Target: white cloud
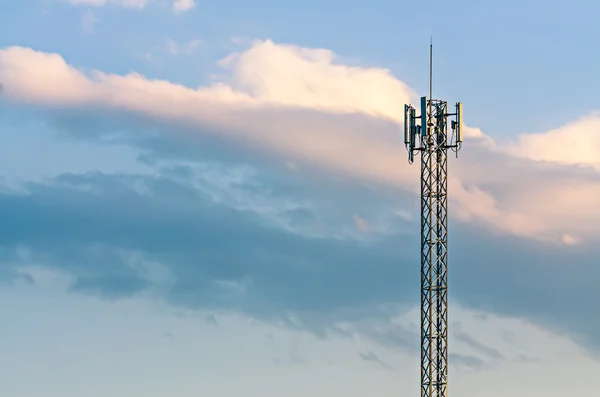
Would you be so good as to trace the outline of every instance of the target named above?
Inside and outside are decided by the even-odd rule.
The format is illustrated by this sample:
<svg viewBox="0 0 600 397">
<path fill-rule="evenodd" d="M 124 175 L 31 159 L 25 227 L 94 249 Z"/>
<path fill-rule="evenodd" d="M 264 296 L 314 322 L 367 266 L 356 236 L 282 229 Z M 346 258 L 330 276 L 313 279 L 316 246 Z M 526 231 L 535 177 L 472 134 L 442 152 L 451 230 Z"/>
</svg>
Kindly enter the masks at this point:
<svg viewBox="0 0 600 397">
<path fill-rule="evenodd" d="M 136 8 L 140 9 L 145 7 L 149 0 L 67 0 L 69 4 L 80 6 L 80 5 L 91 6 L 99 7 L 100 6 L 112 5 L 125 7 L 130 8 Z"/>
<path fill-rule="evenodd" d="M 175 56 L 180 55 L 191 55 L 198 49 L 201 44 L 201 41 L 197 39 L 191 40 L 187 42 L 181 44 L 168 38 L 165 42 L 165 48 L 168 53 Z"/>
<path fill-rule="evenodd" d="M 172 10 L 176 13 L 182 13 L 190 10 L 196 7 L 196 0 L 174 0 Z"/>
<path fill-rule="evenodd" d="M 83 15 L 82 20 L 82 27 L 85 32 L 89 34 L 93 32 L 95 26 L 99 20 L 91 10 L 89 10 Z"/>
<path fill-rule="evenodd" d="M 514 155 L 538 161 L 546 161 L 569 165 L 593 166 L 600 171 L 600 113 L 594 113 L 559 128 L 545 133 L 529 134 L 520 136 L 516 143 L 512 143 L 507 147 L 507 151 Z"/>
<path fill-rule="evenodd" d="M 403 103 L 417 96 L 407 85 L 393 77 L 387 69 L 351 67 L 337 63 L 335 54 L 329 50 L 301 48 L 290 45 L 278 45 L 270 41 L 255 41 L 250 49 L 241 53 L 234 53 L 220 62 L 221 66 L 231 70 L 230 88 L 234 89 L 240 94 L 247 94 L 261 102 L 283 105 L 307 107 L 348 113 L 357 112 L 388 118 L 392 120 L 401 120 Z"/>
<path fill-rule="evenodd" d="M 354 67 L 338 63 L 335 54 L 325 49 L 311 49 L 256 40 L 247 51 L 232 54 L 219 63 L 228 74 L 219 81 L 196 90 L 166 81 L 149 80 L 136 73 L 123 76 L 95 71 L 87 75 L 66 63 L 60 56 L 17 47 L 0 51 L 0 77 L 4 83 L 6 97 L 25 102 L 67 106 L 88 105 L 125 109 L 149 117 L 217 128 L 233 142 L 260 144 L 261 149 L 285 157 L 285 161 L 299 165 L 306 162 L 350 175 L 398 186 L 418 192 L 418 166 L 408 167 L 402 141 L 401 123 L 403 103 L 416 100 L 415 92 L 385 69 Z M 462 157 L 458 162 L 451 161 L 450 195 L 453 211 L 460 219 L 485 225 L 500 232 L 571 244 L 586 238 L 600 236 L 600 212 L 595 209 L 600 186 L 597 175 L 569 165 L 580 162 L 591 164 L 597 160 L 587 143 L 594 144 L 599 126 L 593 116 L 572 126 L 543 134 L 522 136 L 518 144 L 502 146 L 476 128 L 468 128 Z M 549 165 L 532 161 L 530 153 L 541 153 Z M 541 146 L 546 149 L 536 152 L 531 149 Z M 181 52 L 180 48 L 173 46 L 172 51 Z M 356 115 L 371 116 L 367 120 Z"/>
</svg>

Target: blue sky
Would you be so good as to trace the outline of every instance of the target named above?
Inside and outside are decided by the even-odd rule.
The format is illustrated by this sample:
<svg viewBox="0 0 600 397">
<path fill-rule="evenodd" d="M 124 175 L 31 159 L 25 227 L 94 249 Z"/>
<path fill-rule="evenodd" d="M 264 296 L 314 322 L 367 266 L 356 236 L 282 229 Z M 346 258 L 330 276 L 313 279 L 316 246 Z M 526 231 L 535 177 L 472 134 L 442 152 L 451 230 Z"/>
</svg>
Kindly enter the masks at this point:
<svg viewBox="0 0 600 397">
<path fill-rule="evenodd" d="M 40 0 L 36 1 L 7 1 L 9 11 L 0 16 L 3 45 L 21 44 L 60 53 L 79 66 L 124 73 L 133 69 L 151 77 L 164 77 L 194 85 L 201 83 L 204 72 L 214 67 L 214 60 L 226 53 L 225 46 L 232 37 L 263 38 L 310 47 L 323 47 L 359 62 L 387 67 L 399 74 L 416 89 L 427 89 L 427 38 L 434 35 L 436 46 L 436 86 L 441 94 L 458 96 L 476 112 L 471 115 L 478 126 L 505 135 L 522 131 L 541 132 L 595 109 L 597 84 L 592 77 L 599 64 L 593 50 L 599 29 L 595 23 L 600 13 L 599 7 L 594 1 L 577 1 L 569 4 L 540 2 L 536 0 L 493 2 L 464 1 L 459 4 L 443 3 L 432 5 L 431 10 L 417 3 L 406 4 L 384 0 L 346 4 L 335 1 L 323 3 L 230 0 L 226 1 L 203 1 L 201 5 L 185 13 L 164 18 L 169 6 L 168 0 L 150 2 L 143 11 L 112 6 L 91 8 L 96 21 L 93 34 L 81 34 L 82 19 L 91 9 L 82 5 L 74 7 L 61 1 Z M 205 42 L 203 50 L 183 64 L 165 58 L 150 65 L 138 57 L 167 38 L 182 42 L 197 38 Z M 549 90 L 558 93 L 563 100 L 543 94 Z"/>
<path fill-rule="evenodd" d="M 408 166 L 402 140 L 402 108 L 427 90 L 429 36 L 434 36 L 434 92 L 443 99 L 465 103 L 466 140 L 459 159 L 450 159 L 450 199 L 451 393 L 467 396 L 486 395 L 560 396 L 588 391 L 599 370 L 600 320 L 593 316 L 598 299 L 600 220 L 600 122 L 594 49 L 600 5 L 581 1 L 564 5 L 538 1 L 470 2 L 426 6 L 379 0 L 368 2 L 186 1 L 156 0 L 7 0 L 0 15 L 0 81 L 3 87 L 0 109 L 0 220 L 0 314 L 7 326 L 0 329 L 2 392 L 12 396 L 236 396 L 242 394 L 269 396 L 393 395 L 418 393 L 419 293 L 418 166 Z"/>
</svg>

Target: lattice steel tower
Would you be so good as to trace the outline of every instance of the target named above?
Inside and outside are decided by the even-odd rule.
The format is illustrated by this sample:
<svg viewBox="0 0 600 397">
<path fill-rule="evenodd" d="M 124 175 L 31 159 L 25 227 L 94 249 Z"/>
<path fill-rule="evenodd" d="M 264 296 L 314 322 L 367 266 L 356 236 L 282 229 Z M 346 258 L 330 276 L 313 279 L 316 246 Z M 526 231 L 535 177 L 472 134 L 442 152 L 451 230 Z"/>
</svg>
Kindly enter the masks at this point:
<svg viewBox="0 0 600 397">
<path fill-rule="evenodd" d="M 420 116 L 415 116 L 415 108 L 410 105 L 405 105 L 404 133 L 405 141 L 409 154 L 409 164 L 413 162 L 415 152 L 421 152 L 421 397 L 446 397 L 448 381 L 448 282 L 447 173 L 448 148 L 458 153 L 462 143 L 462 103 L 456 103 L 456 113 L 448 113 L 448 102 L 432 99 L 432 45 L 430 45 L 430 96 L 421 98 Z M 448 116 L 455 116 L 450 125 L 451 136 L 448 136 Z"/>
</svg>

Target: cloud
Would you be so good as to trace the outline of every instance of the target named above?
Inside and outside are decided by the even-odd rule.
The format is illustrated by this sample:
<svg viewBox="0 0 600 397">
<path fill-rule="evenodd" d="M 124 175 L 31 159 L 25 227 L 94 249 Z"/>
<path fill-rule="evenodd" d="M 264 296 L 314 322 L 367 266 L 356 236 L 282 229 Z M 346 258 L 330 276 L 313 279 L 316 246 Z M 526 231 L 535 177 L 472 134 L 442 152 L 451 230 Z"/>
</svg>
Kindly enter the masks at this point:
<svg viewBox="0 0 600 397">
<path fill-rule="evenodd" d="M 82 27 L 85 32 L 89 34 L 92 33 L 95 27 L 99 20 L 92 11 L 89 10 L 83 15 L 82 20 Z"/>
<path fill-rule="evenodd" d="M 41 79 L 48 79 L 60 74 L 63 78 L 84 79 L 89 83 L 81 86 L 82 81 L 69 81 L 78 84 L 74 88 L 79 93 L 82 104 L 99 99 L 108 105 L 124 106 L 133 110 L 133 104 L 127 101 L 128 96 L 165 94 L 179 102 L 184 101 L 186 110 L 182 114 L 190 115 L 189 110 L 198 102 L 213 102 L 211 108 L 225 105 L 246 107 L 250 105 L 279 106 L 296 106 L 309 109 L 318 109 L 348 114 L 356 112 L 398 120 L 397 108 L 410 99 L 411 91 L 402 83 L 392 77 L 388 71 L 376 68 L 364 69 L 334 64 L 334 54 L 329 51 L 301 49 L 293 46 L 279 46 L 269 41 L 255 43 L 252 49 L 244 53 L 231 55 L 220 63 L 225 68 L 233 69 L 231 85 L 221 83 L 195 90 L 163 81 L 150 81 L 135 73 L 126 76 L 108 75 L 94 70 L 89 78 L 68 64 L 58 54 L 47 54 L 20 47 L 13 47 L 2 51 L 3 63 L 3 80 L 12 80 L 15 75 L 6 76 L 6 68 L 9 72 L 22 63 L 35 60 L 50 64 L 53 69 L 47 72 L 40 69 L 23 71 L 21 75 L 42 74 Z M 37 102 L 42 99 L 36 91 L 48 87 L 49 81 L 38 80 L 39 88 L 32 90 L 30 86 L 23 86 L 20 80 L 11 83 L 13 96 Z M 120 92 L 122 102 L 111 95 Z M 139 111 L 154 104 L 146 103 Z"/>
<path fill-rule="evenodd" d="M 165 41 L 165 47 L 168 53 L 175 56 L 180 55 L 192 55 L 198 48 L 201 44 L 201 41 L 197 39 L 193 39 L 188 42 L 180 44 L 173 40 L 169 39 Z"/>
<path fill-rule="evenodd" d="M 304 359 L 300 356 L 294 353 L 289 353 L 287 357 L 283 358 L 279 358 L 273 359 L 273 363 L 279 365 L 290 365 L 288 364 L 299 365 L 306 364 L 306 360 Z"/>
<path fill-rule="evenodd" d="M 166 266 L 171 276 L 160 278 L 161 282 L 172 278 L 174 285 L 166 286 L 171 302 L 193 307 L 218 305 L 242 310 L 262 316 L 284 311 L 321 311 L 332 304 L 341 309 L 369 302 L 370 290 L 356 287 L 363 283 L 384 285 L 383 274 L 377 275 L 378 281 L 368 278 L 353 279 L 351 273 L 362 267 L 362 263 L 374 263 L 368 246 L 361 247 L 350 241 L 323 239 L 300 235 L 277 227 L 254 211 L 233 209 L 226 205 L 218 204 L 210 193 L 170 179 L 139 177 L 113 177 L 91 174 L 86 176 L 64 175 L 48 186 L 31 183 L 28 195 L 12 194 L 1 196 L 0 211 L 15 214 L 6 220 L 12 231 L 0 234 L 0 242 L 3 247 L 16 247 L 23 243 L 31 253 L 28 260 L 42 259 L 46 265 L 76 275 L 75 289 L 98 293 L 100 284 L 106 283 L 105 292 L 122 294 L 126 291 L 133 294 L 153 284 L 151 274 L 154 267 Z M 390 267 L 397 255 L 384 246 L 377 255 L 383 262 L 369 268 Z M 351 272 L 345 286 L 331 291 L 329 284 L 346 277 L 338 273 L 343 269 Z M 318 271 L 314 266 L 323 262 L 330 264 Z M 393 271 L 400 279 L 405 269 L 399 268 Z M 295 267 L 303 262 L 310 267 Z"/>
<path fill-rule="evenodd" d="M 246 92 L 221 83 L 197 90 L 193 90 L 161 81 L 149 81 L 136 74 L 126 76 L 108 75 L 96 71 L 90 80 L 81 72 L 71 67 L 59 56 L 39 53 L 24 48 L 12 48 L 5 51 L 1 77 L 5 81 L 12 81 L 11 90 L 5 90 L 5 96 L 34 103 L 58 105 L 75 104 L 127 110 L 137 114 L 153 114 L 166 121 L 216 128 L 230 140 L 246 146 L 251 140 L 261 144 L 262 149 L 288 156 L 313 161 L 352 173 L 356 172 L 393 182 L 404 175 L 400 170 L 387 175 L 392 168 L 401 169 L 397 153 L 400 147 L 388 145 L 396 132 L 394 123 L 350 115 L 347 123 L 323 111 L 341 115 L 359 112 L 367 102 L 363 93 L 377 86 L 403 89 L 404 85 L 396 81 L 385 71 L 374 69 L 361 74 L 361 70 L 330 64 L 324 58 L 330 57 L 326 51 L 305 52 L 303 58 L 294 58 L 296 50 L 292 47 L 278 47 L 266 41 L 240 58 L 250 57 L 250 68 L 237 68 L 236 84 L 247 87 Z M 251 57 L 253 52 L 266 52 L 255 56 L 260 59 L 270 54 L 263 47 L 275 49 L 270 59 L 283 64 L 296 61 L 297 76 L 288 76 L 259 66 L 255 72 Z M 331 77 L 317 76 L 302 87 L 302 83 L 290 90 L 285 90 L 285 82 L 308 76 L 324 68 Z M 391 91 L 378 102 L 385 103 L 391 101 L 398 106 L 408 98 L 403 91 Z M 47 63 L 48 69 L 28 72 L 22 69 L 22 63 L 28 63 L 35 60 Z M 381 112 L 368 104 L 364 113 L 375 115 L 379 113 L 392 115 L 392 108 Z M 349 79 L 357 84 L 354 90 L 345 86 Z M 250 76 L 254 76 L 258 72 L 255 86 L 250 86 Z M 300 104 L 292 108 L 295 98 L 300 98 Z M 313 59 L 322 59 L 322 65 L 313 63 Z M 43 88 L 53 93 L 35 92 Z M 285 136 L 280 133 L 282 126 L 286 131 Z M 382 131 L 373 135 L 373 129 Z M 44 82 L 50 75 L 53 80 Z M 289 120 L 295 120 L 291 126 Z"/>
<path fill-rule="evenodd" d="M 196 7 L 196 0 L 174 0 L 173 3 L 173 12 L 177 13 L 181 13 L 186 12 Z"/>
<path fill-rule="evenodd" d="M 86 73 L 69 65 L 59 56 L 16 47 L 3 50 L 0 56 L 0 77 L 5 85 L 5 96 L 13 100 L 34 104 L 73 109 L 79 108 L 111 109 L 186 128 L 220 134 L 228 144 L 258 153 L 281 157 L 286 163 L 310 165 L 352 177 L 418 192 L 418 167 L 405 166 L 401 136 L 401 110 L 404 103 L 415 99 L 416 95 L 408 86 L 395 78 L 385 69 L 356 67 L 339 64 L 331 51 L 276 44 L 268 41 L 257 41 L 246 51 L 230 55 L 220 63 L 226 73 L 218 82 L 195 90 L 165 81 L 149 80 L 136 73 L 122 76 L 93 71 Z M 545 165 L 517 155 L 515 147 L 500 145 L 477 129 L 467 127 L 467 137 L 461 160 L 450 163 L 452 171 L 449 182 L 453 212 L 460 220 L 493 229 L 500 233 L 568 244 L 575 244 L 600 235 L 600 217 L 593 209 L 594 199 L 600 191 L 600 182 L 596 172 L 555 160 Z M 544 197 L 554 197 L 551 202 Z"/>
<path fill-rule="evenodd" d="M 97 286 L 121 276 L 122 284 L 106 296 L 139 293 L 153 287 L 156 268 L 167 268 L 174 284 L 165 291 L 171 303 L 193 307 L 225 307 L 319 332 L 340 322 L 375 317 L 391 318 L 387 304 L 408 301 L 417 291 L 418 269 L 407 265 L 418 263 L 418 221 L 395 214 L 418 211 L 418 167 L 406 166 L 398 110 L 416 95 L 384 69 L 341 66 L 330 51 L 277 45 L 267 40 L 222 61 L 226 74 L 214 85 L 193 89 L 132 74 L 123 76 L 76 69 L 59 56 L 16 47 L 0 51 L 0 75 L 6 100 L 40 107 L 54 128 L 70 131 L 72 138 L 134 144 L 145 152 L 142 160 L 159 167 L 170 161 L 196 163 L 205 179 L 196 180 L 188 164 L 175 164 L 158 179 L 136 176 L 64 175 L 53 186 L 31 185 L 27 196 L 7 199 L 6 215 L 21 233 L 35 229 L 38 237 L 21 234 L 19 241 L 5 235 L 4 246 L 12 247 L 24 241 L 51 266 L 61 266 L 83 280 L 80 289 L 99 294 Z M 451 162 L 451 214 L 460 221 L 453 225 L 451 256 L 455 297 L 465 304 L 503 314 L 523 317 L 565 332 L 589 345 L 600 324 L 574 311 L 600 299 L 592 282 L 598 273 L 594 260 L 599 216 L 592 201 L 599 183 L 597 170 L 553 161 L 540 162 L 510 153 L 509 147 L 471 127 L 460 160 Z M 412 345 L 414 335 L 402 327 L 369 324 L 360 331 L 386 345 Z M 14 219 L 14 213 L 32 214 L 66 229 L 41 230 L 32 223 Z M 94 263 L 96 247 L 106 247 L 105 261 L 115 267 L 87 269 L 80 264 Z M 536 240 L 570 243 L 563 247 L 539 244 Z M 232 246 L 228 253 L 218 252 L 220 240 Z M 143 271 L 135 270 L 135 255 L 142 256 Z M 123 224 L 107 224 L 107 219 L 119 219 Z M 40 211 L 53 207 L 53 215 Z M 67 248 L 66 240 L 78 248 Z M 76 206 L 68 200 L 81 200 Z"/>
<path fill-rule="evenodd" d="M 409 290 L 397 291 L 394 279 L 405 279 L 406 268 L 391 269 L 398 258 L 388 242 L 381 245 L 379 250 L 372 251 L 369 245 L 357 246 L 355 241 L 317 238 L 281 228 L 254 210 L 235 210 L 190 180 L 185 183 L 166 178 L 91 175 L 63 175 L 51 184 L 29 184 L 25 195 L 15 192 L 0 196 L 0 213 L 14 213 L 6 221 L 12 231 L 0 234 L 0 247 L 6 247 L 8 256 L 4 266 L 16 274 L 35 263 L 71 276 L 71 291 L 114 299 L 129 297 L 142 293 L 160 294 L 172 305 L 198 309 L 224 310 L 245 313 L 264 321 L 279 323 L 321 335 L 335 331 L 336 321 L 361 322 L 376 317 L 377 322 L 363 324 L 360 329 L 368 337 L 392 345 L 403 341 L 377 330 L 383 311 L 374 307 L 381 298 L 384 304 L 406 294 Z M 374 272 L 375 280 L 371 276 L 356 278 L 355 273 L 365 266 Z M 387 290 L 373 301 L 374 286 Z M 25 258 L 16 261 L 16 249 L 28 252 Z M 331 288 L 332 283 L 342 283 L 336 290 Z M 361 307 L 371 307 L 367 316 Z"/>
<path fill-rule="evenodd" d="M 357 228 L 363 232 L 368 232 L 370 228 L 370 226 L 368 222 L 359 216 L 355 214 L 354 218 L 356 225 Z"/>
<path fill-rule="evenodd" d="M 214 314 L 210 314 L 205 317 L 205 323 L 212 326 L 218 326 L 219 324 L 217 319 L 215 315 Z"/>
<path fill-rule="evenodd" d="M 455 324 L 456 329 L 454 331 L 455 337 L 457 341 L 467 345 L 476 352 L 481 354 L 493 360 L 500 361 L 506 360 L 505 359 L 504 355 L 494 348 L 486 345 L 478 341 L 477 339 L 463 331 L 459 324 Z"/>
<path fill-rule="evenodd" d="M 399 218 L 393 229 L 373 240 L 359 240 L 364 233 L 351 234 L 355 229 L 352 207 L 370 202 L 368 189 L 336 187 L 338 196 L 323 197 L 323 204 L 306 202 L 301 192 L 312 197 L 317 185 L 304 182 L 297 189 L 289 184 L 289 176 L 267 173 L 247 174 L 237 177 L 190 172 L 152 176 L 91 174 L 61 176 L 45 183 L 30 183 L 18 191 L 4 190 L 0 197 L 0 215 L 7 226 L 0 235 L 3 269 L 14 279 L 34 263 L 70 275 L 72 291 L 115 299 L 143 293 L 161 296 L 172 305 L 214 311 L 224 310 L 244 313 L 258 319 L 325 336 L 333 333 L 351 338 L 357 333 L 388 348 L 412 350 L 418 346 L 418 330 L 396 321 L 396 317 L 419 300 L 418 226 Z M 542 249 L 505 239 L 489 238 L 457 225 L 452 234 L 451 262 L 453 299 L 469 307 L 524 318 L 569 335 L 586 346 L 599 349 L 595 336 L 600 330 L 600 320 L 586 316 L 600 296 L 594 285 L 600 271 L 593 260 L 598 252 Z M 484 358 L 498 361 L 506 353 L 494 351 L 487 343 L 458 333 L 458 342 Z M 336 208 L 326 206 L 326 202 L 339 202 L 351 192 L 357 203 Z M 326 233 L 309 225 L 320 219 L 327 225 L 338 225 L 335 233 Z M 304 222 L 289 222 L 291 202 L 296 206 L 292 217 L 304 217 Z M 247 197 L 244 207 L 237 202 L 238 197 Z M 214 184 L 229 180 L 227 189 Z M 348 232 L 344 232 L 344 214 Z"/>
<path fill-rule="evenodd" d="M 178 56 L 182 55 L 186 56 L 190 56 L 196 53 L 203 43 L 200 39 L 192 39 L 186 42 L 178 42 L 172 39 L 166 39 L 165 41 L 142 54 L 141 57 L 147 61 L 150 61 L 154 59 L 156 55 L 164 56 L 165 53 L 171 56 Z"/>
<path fill-rule="evenodd" d="M 561 164 L 593 167 L 600 172 L 600 113 L 594 112 L 562 127 L 543 133 L 521 135 L 517 141 L 508 145 L 507 151 L 513 155 L 537 161 L 551 162 Z"/>
<path fill-rule="evenodd" d="M 326 340 L 233 314 L 221 315 L 219 327 L 205 325 L 203 311 L 178 310 L 147 299 L 134 299 L 118 302 L 105 302 L 85 297 L 74 299 L 53 282 L 41 281 L 36 285 L 0 289 L 3 302 L 18 302 L 19 313 L 13 304 L 0 306 L 0 315 L 12 321 L 0 331 L 0 346 L 6 353 L 0 364 L 6 367 L 4 377 L 10 380 L 2 386 L 8 395 L 19 395 L 25 387 L 19 380 L 25 370 L 41 374 L 38 380 L 25 385 L 30 397 L 48 396 L 49 391 L 65 397 L 78 397 L 78 390 L 73 390 L 73 372 L 77 373 L 78 381 L 93 384 L 96 396 L 119 395 L 119 391 L 135 382 L 139 387 L 128 396 L 152 396 L 164 390 L 178 390 L 185 376 L 185 387 L 178 396 L 209 395 L 228 397 L 243 394 L 245 390 L 260 390 L 264 397 L 284 396 L 288 397 L 321 396 L 342 394 L 353 397 L 374 393 L 386 397 L 410 394 L 418 389 L 419 355 L 385 349 L 366 340 L 335 338 Z M 546 331 L 515 322 L 508 328 L 525 347 L 527 355 L 544 358 L 541 363 L 511 362 L 489 371 L 474 372 L 459 365 L 453 354 L 450 361 L 453 393 L 464 397 L 518 395 L 555 397 L 585 394 L 586 390 L 599 383 L 596 376 L 600 369 L 600 363 L 591 359 L 565 338 L 552 336 Z M 362 361 L 357 353 L 371 351 L 383 357 L 384 349 L 386 362 L 396 370 L 386 371 Z M 297 365 L 289 361 L 293 352 L 298 352 L 308 365 Z M 235 382 L 226 382 L 232 370 L 248 374 Z M 272 358 L 288 359 L 287 363 L 273 365 Z M 506 320 L 494 324 L 495 329 L 507 328 Z M 451 317 L 464 319 L 463 313 L 457 313 L 455 305 Z M 468 325 L 480 335 L 481 323 Z M 454 354 L 464 354 L 452 343 L 450 348 Z M 539 384 L 530 380 L 543 378 L 547 381 Z M 203 378 L 197 377 L 198 367 L 203 370 Z M 505 343 L 498 343 L 500 350 L 507 347 Z M 290 390 L 290 384 L 300 385 Z M 107 381 L 98 382 L 99 376 Z M 508 385 L 507 379 L 516 380 Z M 99 364 L 104 370 L 99 374 Z"/>
<path fill-rule="evenodd" d="M 389 370 L 393 369 L 390 365 L 381 360 L 378 355 L 369 350 L 366 350 L 368 351 L 359 354 L 360 358 L 368 362 L 372 362 L 377 364 L 381 367 Z"/>
<path fill-rule="evenodd" d="M 474 370 L 478 370 L 482 369 L 485 365 L 481 359 L 475 356 L 469 355 L 453 354 L 449 354 L 448 358 L 451 363 L 459 367 L 464 367 L 469 368 Z"/>
<path fill-rule="evenodd" d="M 78 6 L 92 6 L 97 7 L 111 5 L 120 6 L 128 8 L 142 9 L 146 6 L 149 0 L 67 0 L 70 4 Z"/>
</svg>

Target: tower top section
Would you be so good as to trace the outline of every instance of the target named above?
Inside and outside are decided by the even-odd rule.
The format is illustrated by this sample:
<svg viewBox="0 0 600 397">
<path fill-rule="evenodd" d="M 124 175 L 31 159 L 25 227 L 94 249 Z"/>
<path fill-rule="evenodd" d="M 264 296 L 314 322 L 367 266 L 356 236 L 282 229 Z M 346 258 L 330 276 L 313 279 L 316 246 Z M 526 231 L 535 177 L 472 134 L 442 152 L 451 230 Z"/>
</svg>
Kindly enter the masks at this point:
<svg viewBox="0 0 600 397">
<path fill-rule="evenodd" d="M 404 108 L 404 141 L 408 151 L 409 159 L 409 163 L 413 163 L 415 154 L 425 150 L 430 151 L 450 149 L 457 154 L 461 147 L 463 135 L 463 107 L 461 102 L 456 102 L 454 112 L 448 113 L 448 102 L 441 100 L 432 99 L 433 67 L 433 47 L 431 38 L 429 52 L 429 98 L 425 96 L 421 97 L 420 104 L 420 114 L 416 115 L 416 109 L 410 104 L 406 104 Z M 450 122 L 450 134 L 448 134 L 448 117 L 454 117 Z"/>
</svg>

